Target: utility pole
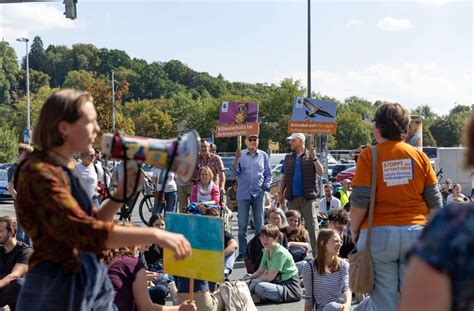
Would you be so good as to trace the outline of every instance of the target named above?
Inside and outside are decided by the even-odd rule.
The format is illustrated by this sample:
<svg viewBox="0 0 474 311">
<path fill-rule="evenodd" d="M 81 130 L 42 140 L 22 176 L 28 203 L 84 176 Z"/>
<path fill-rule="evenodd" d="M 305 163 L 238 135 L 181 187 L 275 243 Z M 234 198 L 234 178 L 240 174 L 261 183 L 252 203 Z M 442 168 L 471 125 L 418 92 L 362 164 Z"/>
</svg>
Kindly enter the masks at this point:
<svg viewBox="0 0 474 311">
<path fill-rule="evenodd" d="M 114 71 L 112 71 L 112 132 L 115 132 L 115 86 L 114 75 Z"/>
</svg>

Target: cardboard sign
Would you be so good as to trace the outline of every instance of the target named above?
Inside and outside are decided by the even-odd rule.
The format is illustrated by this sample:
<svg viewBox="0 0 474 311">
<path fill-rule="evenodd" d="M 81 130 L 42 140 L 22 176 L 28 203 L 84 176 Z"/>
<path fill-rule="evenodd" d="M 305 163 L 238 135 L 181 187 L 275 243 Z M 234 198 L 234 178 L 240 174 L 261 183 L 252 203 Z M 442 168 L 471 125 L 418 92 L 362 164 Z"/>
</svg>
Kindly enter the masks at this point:
<svg viewBox="0 0 474 311">
<path fill-rule="evenodd" d="M 288 124 L 288 132 L 292 133 L 299 132 L 307 134 L 336 134 L 336 103 L 300 97 L 295 97 L 294 101 L 292 117 Z"/>
<path fill-rule="evenodd" d="M 165 247 L 163 256 L 164 266 L 164 272 L 172 275 L 184 277 L 192 279 L 212 281 L 213 282 L 224 282 L 224 222 L 222 218 L 216 217 L 187 214 L 166 213 L 165 220 L 165 227 L 167 231 L 183 234 L 187 238 L 191 245 L 192 249 L 192 255 L 181 261 L 175 261 L 173 252 Z"/>
<path fill-rule="evenodd" d="M 231 137 L 255 134 L 259 134 L 258 113 L 258 104 L 253 102 L 223 102 L 219 114 L 219 122 L 216 131 L 216 137 Z"/>
</svg>

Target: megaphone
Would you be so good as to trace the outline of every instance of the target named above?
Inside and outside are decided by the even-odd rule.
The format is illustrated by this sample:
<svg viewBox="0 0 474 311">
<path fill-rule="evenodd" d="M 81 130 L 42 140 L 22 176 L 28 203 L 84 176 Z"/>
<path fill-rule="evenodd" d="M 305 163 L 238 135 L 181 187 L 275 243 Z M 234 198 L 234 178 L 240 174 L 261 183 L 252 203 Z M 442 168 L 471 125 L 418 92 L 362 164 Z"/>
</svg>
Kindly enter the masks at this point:
<svg viewBox="0 0 474 311">
<path fill-rule="evenodd" d="M 102 136 L 101 150 L 104 155 L 113 160 L 130 160 L 142 163 L 146 163 L 153 166 L 166 169 L 171 165 L 170 170 L 176 173 L 183 182 L 189 182 L 193 177 L 197 166 L 200 147 L 200 139 L 199 134 L 194 130 L 190 131 L 179 138 L 165 140 L 115 133 L 107 133 Z"/>
</svg>

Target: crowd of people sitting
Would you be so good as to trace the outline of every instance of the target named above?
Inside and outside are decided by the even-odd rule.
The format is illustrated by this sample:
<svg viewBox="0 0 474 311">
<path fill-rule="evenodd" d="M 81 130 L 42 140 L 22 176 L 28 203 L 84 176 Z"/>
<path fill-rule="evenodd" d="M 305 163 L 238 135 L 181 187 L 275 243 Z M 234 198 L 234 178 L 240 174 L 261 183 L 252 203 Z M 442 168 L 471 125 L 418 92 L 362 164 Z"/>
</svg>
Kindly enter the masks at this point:
<svg viewBox="0 0 474 311">
<path fill-rule="evenodd" d="M 282 303 L 304 300 L 306 310 L 398 310 L 414 310 L 418 299 L 426 293 L 431 299 L 424 304 L 445 309 L 473 310 L 474 296 L 471 286 L 474 274 L 468 267 L 473 267 L 472 219 L 472 204 L 457 204 L 465 201 L 460 185 L 448 186 L 441 192 L 434 172 L 426 156 L 403 142 L 410 120 L 408 112 L 398 104 L 382 104 L 376 112 L 373 128 L 377 146 L 361 151 L 352 185 L 347 181 L 334 193 L 333 185 L 325 185 L 323 198 L 319 200 L 320 214 L 308 213 L 307 201 L 315 202 L 314 189 L 306 186 L 314 181 L 314 173 L 303 176 L 303 184 L 292 183 L 289 177 L 297 171 L 287 168 L 286 198 L 290 206 L 281 208 L 269 201 L 261 216 L 254 211 L 265 206 L 264 194 L 269 191 L 268 160 L 256 147 L 259 135 L 247 137 L 248 150 L 239 154 L 234 163 L 236 175 L 253 181 L 249 168 L 257 164 L 262 175 L 254 184 L 233 183 L 229 190 L 224 189 L 222 164 L 217 157 L 208 154 L 210 144 L 202 141 L 201 150 L 207 157 L 197 171 L 194 185 L 189 193 L 189 212 L 210 217 L 220 217 L 225 206 L 225 193 L 230 205 L 236 202 L 239 215 L 239 242 L 224 228 L 224 266 L 219 267 L 227 280 L 231 277 L 239 250 L 248 273 L 243 279 L 255 303 L 267 302 Z M 99 187 L 97 179 L 83 178 L 94 171 L 90 146 L 99 130 L 92 98 L 87 93 L 65 90 L 52 96 L 42 109 L 34 141 L 41 149 L 28 155 L 18 168 L 13 187 L 18 193 L 15 205 L 19 219 L 31 237 L 32 247 L 16 239 L 18 228 L 16 219 L 10 216 L 0 217 L 0 306 L 7 305 L 13 310 L 30 310 L 33 304 L 41 309 L 64 310 L 113 310 L 219 310 L 223 309 L 219 285 L 205 280 L 194 280 L 192 287 L 188 278 L 163 273 L 163 248 L 171 249 L 176 261 L 191 255 L 191 245 L 183 236 L 166 231 L 163 213 L 176 210 L 177 187 L 167 188 L 164 172 L 155 172 L 156 183 L 163 182 L 157 197 L 166 202 L 166 193 L 174 193 L 169 199 L 174 208 L 156 206 L 147 228 L 115 223 L 113 219 L 120 205 L 108 200 L 97 206 Z M 346 259 L 353 250 L 364 251 L 372 228 L 374 232 L 370 250 L 374 271 L 374 284 L 367 296 L 355 297 L 349 286 L 349 263 Z M 304 149 L 299 157 L 296 152 L 286 159 L 302 168 L 319 170 L 318 160 Z M 474 118 L 469 122 L 468 165 L 474 165 Z M 371 175 L 373 167 L 394 166 L 393 160 L 405 160 L 403 167 L 391 174 L 379 169 Z M 250 205 L 254 213 L 255 235 L 248 243 L 246 237 Z M 128 194 L 134 187 L 122 183 L 119 175 L 117 195 Z M 82 174 L 77 173 L 72 157 L 82 151 Z M 450 205 L 428 222 L 429 213 L 439 211 L 444 199 Z M 290 140 L 298 151 L 301 146 L 301 135 L 292 135 Z M 374 175 L 377 186 L 375 194 L 369 192 Z M 58 105 L 71 108 L 64 110 L 67 117 L 55 110 Z M 166 306 L 168 294 L 174 306 Z M 87 134 L 90 139 L 84 143 L 83 135 Z M 314 232 L 306 229 L 316 225 Z M 422 282 L 430 282 L 430 286 L 423 286 Z M 319 218 L 320 222 L 309 224 Z"/>
</svg>

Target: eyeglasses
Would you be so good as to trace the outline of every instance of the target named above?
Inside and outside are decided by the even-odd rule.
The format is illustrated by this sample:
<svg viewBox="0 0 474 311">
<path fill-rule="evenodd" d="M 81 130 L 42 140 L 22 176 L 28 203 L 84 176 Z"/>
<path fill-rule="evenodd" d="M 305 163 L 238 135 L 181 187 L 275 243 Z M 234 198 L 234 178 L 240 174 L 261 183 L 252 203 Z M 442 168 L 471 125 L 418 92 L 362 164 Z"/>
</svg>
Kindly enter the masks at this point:
<svg viewBox="0 0 474 311">
<path fill-rule="evenodd" d="M 257 139 L 259 138 L 248 138 L 249 143 L 250 142 L 259 140 Z"/>
</svg>

